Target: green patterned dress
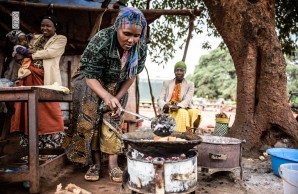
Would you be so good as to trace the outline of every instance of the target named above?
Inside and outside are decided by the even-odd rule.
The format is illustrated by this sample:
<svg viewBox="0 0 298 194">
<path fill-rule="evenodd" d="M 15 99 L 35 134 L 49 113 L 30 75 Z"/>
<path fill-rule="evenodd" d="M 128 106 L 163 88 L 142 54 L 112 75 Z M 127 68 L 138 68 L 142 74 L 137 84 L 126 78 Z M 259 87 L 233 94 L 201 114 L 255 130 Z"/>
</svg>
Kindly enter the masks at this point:
<svg viewBox="0 0 298 194">
<path fill-rule="evenodd" d="M 81 66 L 73 81 L 73 85 L 74 89 L 73 94 L 73 113 L 71 125 L 67 131 L 63 146 L 70 161 L 82 164 L 87 165 L 92 163 L 91 150 L 100 150 L 103 152 L 110 154 L 114 154 L 119 153 L 121 141 L 117 136 L 106 124 L 111 124 L 110 127 L 120 130 L 122 121 L 121 117 L 114 119 L 110 118 L 108 114 L 104 114 L 101 110 L 102 101 L 86 84 L 85 78 L 97 79 L 105 89 L 114 95 L 119 91 L 122 83 L 128 79 L 129 70 L 128 63 L 121 67 L 121 60 L 117 51 L 116 45 L 117 43 L 117 36 L 115 28 L 113 26 L 100 31 L 92 38 L 81 57 Z M 140 46 L 139 51 L 137 74 L 141 73 L 145 65 L 147 46 L 144 44 Z M 127 100 L 127 94 L 121 100 L 122 107 L 125 107 Z M 103 124 L 103 120 L 107 121 L 109 123 Z"/>
</svg>

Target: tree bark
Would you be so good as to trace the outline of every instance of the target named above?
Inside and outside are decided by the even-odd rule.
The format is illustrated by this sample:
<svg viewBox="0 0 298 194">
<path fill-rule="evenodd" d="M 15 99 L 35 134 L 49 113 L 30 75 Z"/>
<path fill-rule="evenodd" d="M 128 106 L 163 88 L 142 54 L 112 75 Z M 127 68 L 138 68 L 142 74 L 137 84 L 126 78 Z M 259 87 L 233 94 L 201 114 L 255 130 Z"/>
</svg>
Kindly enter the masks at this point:
<svg viewBox="0 0 298 194">
<path fill-rule="evenodd" d="M 256 0 L 245 1 L 235 0 L 203 0 L 208 9 L 211 20 L 222 37 L 229 50 L 234 62 L 237 76 L 237 107 L 235 121 L 228 135 L 235 138 L 244 139 L 247 141 L 244 147 L 244 155 L 257 153 L 260 147 L 265 144 L 272 147 L 280 138 L 287 138 L 291 140 L 294 146 L 298 141 L 298 125 L 291 111 L 287 101 L 286 84 L 287 80 L 286 75 L 286 64 L 275 29 L 275 4 L 274 0 L 266 0 L 262 1 Z"/>
</svg>

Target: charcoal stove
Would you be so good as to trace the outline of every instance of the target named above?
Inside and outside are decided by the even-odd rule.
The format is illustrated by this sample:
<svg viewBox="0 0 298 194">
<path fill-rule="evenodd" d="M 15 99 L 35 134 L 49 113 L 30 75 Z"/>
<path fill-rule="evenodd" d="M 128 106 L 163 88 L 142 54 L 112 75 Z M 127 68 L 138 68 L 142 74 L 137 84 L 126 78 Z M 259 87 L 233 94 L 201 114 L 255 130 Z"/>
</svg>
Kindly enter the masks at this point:
<svg viewBox="0 0 298 194">
<path fill-rule="evenodd" d="M 198 153 L 198 166 L 201 167 L 203 172 L 208 172 L 209 168 L 221 169 L 236 168 L 240 168 L 240 176 L 241 180 L 243 179 L 242 158 L 242 144 L 245 143 L 245 140 L 240 140 L 235 138 L 203 135 L 201 135 L 202 141 L 197 147 Z"/>
<path fill-rule="evenodd" d="M 131 133 L 127 133 L 122 136 L 123 141 L 131 146 L 131 149 L 126 153 L 127 159 L 127 164 L 128 186 L 132 193 L 150 193 L 159 194 L 182 193 L 195 193 L 197 185 L 197 159 L 198 157 L 197 150 L 193 148 L 201 142 L 201 138 L 196 135 L 192 134 L 172 133 L 171 136 L 182 138 L 187 141 L 168 142 L 166 141 L 153 141 L 155 135 L 151 132 L 133 132 Z"/>
</svg>

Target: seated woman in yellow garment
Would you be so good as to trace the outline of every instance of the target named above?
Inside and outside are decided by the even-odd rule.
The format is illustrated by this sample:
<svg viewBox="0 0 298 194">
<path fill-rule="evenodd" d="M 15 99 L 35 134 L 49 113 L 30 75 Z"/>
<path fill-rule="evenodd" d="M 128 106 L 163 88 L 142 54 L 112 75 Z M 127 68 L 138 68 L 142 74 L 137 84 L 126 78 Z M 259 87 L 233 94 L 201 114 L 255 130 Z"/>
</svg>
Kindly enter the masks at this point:
<svg viewBox="0 0 298 194">
<path fill-rule="evenodd" d="M 180 61 L 175 64 L 174 68 L 175 78 L 170 80 L 164 81 L 162 89 L 159 96 L 157 100 L 159 111 L 164 113 L 168 113 L 175 119 L 176 123 L 176 132 L 186 132 L 187 129 L 194 128 L 198 128 L 201 121 L 201 115 L 199 110 L 194 108 L 192 102 L 192 98 L 194 94 L 194 83 L 190 81 L 185 79 L 184 76 L 186 72 L 187 67 L 184 61 Z"/>
</svg>

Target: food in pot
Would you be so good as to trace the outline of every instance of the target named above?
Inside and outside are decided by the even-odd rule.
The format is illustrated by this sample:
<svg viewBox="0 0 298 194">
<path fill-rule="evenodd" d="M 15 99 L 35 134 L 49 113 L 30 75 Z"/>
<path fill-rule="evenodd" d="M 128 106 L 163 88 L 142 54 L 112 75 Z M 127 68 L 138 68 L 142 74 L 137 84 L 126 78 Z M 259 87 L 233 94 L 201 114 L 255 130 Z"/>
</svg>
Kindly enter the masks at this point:
<svg viewBox="0 0 298 194">
<path fill-rule="evenodd" d="M 171 142 L 180 141 L 186 141 L 188 140 L 176 137 L 169 136 L 167 137 L 162 137 L 156 136 L 155 138 L 154 136 L 154 141 L 167 141 Z"/>
<path fill-rule="evenodd" d="M 169 136 L 174 130 L 175 132 L 176 127 L 176 123 L 173 117 L 172 117 L 168 114 L 161 114 L 159 115 L 153 119 L 151 123 L 151 127 L 154 133 L 155 134 L 159 136 L 166 137 L 164 136 Z"/>
</svg>

